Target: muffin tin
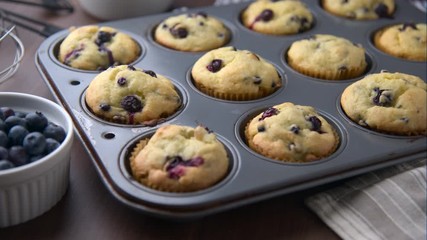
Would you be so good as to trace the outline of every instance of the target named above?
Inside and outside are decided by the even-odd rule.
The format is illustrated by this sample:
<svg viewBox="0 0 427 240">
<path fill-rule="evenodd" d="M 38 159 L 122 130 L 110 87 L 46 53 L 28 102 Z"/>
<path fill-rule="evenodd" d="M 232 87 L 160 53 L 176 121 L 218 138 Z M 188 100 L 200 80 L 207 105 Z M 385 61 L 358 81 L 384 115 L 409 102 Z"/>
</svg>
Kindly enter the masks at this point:
<svg viewBox="0 0 427 240">
<path fill-rule="evenodd" d="M 78 133 L 101 178 L 111 193 L 125 205 L 155 216 L 176 219 L 200 217 L 292 192 L 317 186 L 395 164 L 426 156 L 426 136 L 396 136 L 379 133 L 360 127 L 347 118 L 340 107 L 340 97 L 344 88 L 361 78 L 337 81 L 322 80 L 304 76 L 289 67 L 284 56 L 292 42 L 317 34 L 333 34 L 363 45 L 366 49 L 369 66 L 365 74 L 376 73 L 382 70 L 412 74 L 425 79 L 426 69 L 425 62 L 408 61 L 389 56 L 376 49 L 371 40 L 374 31 L 389 25 L 407 22 L 426 22 L 425 14 L 403 0 L 396 0 L 397 8 L 393 19 L 358 21 L 334 16 L 323 10 L 318 1 L 304 0 L 316 19 L 313 28 L 303 33 L 287 36 L 271 36 L 254 32 L 244 27 L 239 20 L 240 13 L 250 3 L 243 3 L 224 6 L 197 8 L 117 21 L 101 23 L 118 29 L 129 34 L 141 45 L 143 53 L 133 65 L 139 68 L 154 71 L 171 79 L 183 98 L 183 105 L 178 113 L 159 124 L 176 124 L 194 126 L 201 123 L 214 131 L 225 146 L 230 157 L 230 168 L 226 178 L 214 186 L 201 191 L 186 193 L 168 193 L 147 188 L 134 180 L 129 171 L 128 154 L 139 139 L 152 135 L 159 126 L 130 126 L 111 123 L 98 119 L 86 109 L 84 98 L 85 91 L 90 82 L 99 72 L 77 70 L 63 65 L 56 59 L 59 45 L 69 32 L 61 31 L 47 38 L 38 49 L 35 60 L 39 71 L 55 97 L 72 116 Z M 191 13 L 201 11 L 220 18 L 233 33 L 229 45 L 252 51 L 274 64 L 282 77 L 283 87 L 270 96 L 257 100 L 237 102 L 220 100 L 205 95 L 194 87 L 190 74 L 192 66 L 205 52 L 192 53 L 175 51 L 161 46 L 154 41 L 152 35 L 154 27 L 167 17 L 187 12 Z M 269 107 L 286 101 L 315 107 L 337 130 L 340 138 L 340 144 L 336 152 L 324 159 L 304 164 L 294 164 L 275 161 L 261 156 L 248 148 L 243 135 L 245 125 L 253 116 Z"/>
</svg>

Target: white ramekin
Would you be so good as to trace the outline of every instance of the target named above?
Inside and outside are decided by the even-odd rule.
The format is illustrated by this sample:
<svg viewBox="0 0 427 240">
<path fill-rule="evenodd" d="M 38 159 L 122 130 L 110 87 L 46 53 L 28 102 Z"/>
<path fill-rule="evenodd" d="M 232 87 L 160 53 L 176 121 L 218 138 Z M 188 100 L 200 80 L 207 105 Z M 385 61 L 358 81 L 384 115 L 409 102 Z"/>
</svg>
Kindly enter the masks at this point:
<svg viewBox="0 0 427 240">
<path fill-rule="evenodd" d="M 39 160 L 29 164 L 6 170 L 0 170 L 0 228 L 16 225 L 27 221 L 41 215 L 50 209 L 62 198 L 66 191 L 69 183 L 70 155 L 74 137 L 72 120 L 66 111 L 59 105 L 47 99 L 29 94 L 10 92 L 0 92 L 0 107 L 10 107 L 16 110 L 24 112 L 31 112 L 40 111 L 52 122 L 63 127 L 67 134 L 66 137 L 59 147 L 53 152 Z"/>
</svg>

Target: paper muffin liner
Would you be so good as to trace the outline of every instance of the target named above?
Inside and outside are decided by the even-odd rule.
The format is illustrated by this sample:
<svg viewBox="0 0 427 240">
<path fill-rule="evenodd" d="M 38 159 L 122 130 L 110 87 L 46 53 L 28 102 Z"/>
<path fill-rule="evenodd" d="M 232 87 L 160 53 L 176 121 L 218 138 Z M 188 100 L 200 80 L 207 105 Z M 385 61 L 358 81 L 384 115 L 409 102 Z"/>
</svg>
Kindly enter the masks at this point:
<svg viewBox="0 0 427 240">
<path fill-rule="evenodd" d="M 340 141 L 339 135 L 338 134 L 335 129 L 332 128 L 334 136 L 335 136 L 335 142 L 334 147 L 331 148 L 330 151 L 322 156 L 316 156 L 315 158 L 309 159 L 303 159 L 299 161 L 296 159 L 287 159 L 281 158 L 277 156 L 272 155 L 271 153 L 259 147 L 253 143 L 252 138 L 249 137 L 248 130 L 250 124 L 250 120 L 246 125 L 245 128 L 245 138 L 249 147 L 254 151 L 264 156 L 273 160 L 289 163 L 305 163 L 317 161 L 327 157 L 333 154 L 337 149 L 339 145 Z"/>
<path fill-rule="evenodd" d="M 354 78 L 360 76 L 365 72 L 367 65 L 358 67 L 356 68 L 352 68 L 342 71 L 328 71 L 324 70 L 316 71 L 315 69 L 309 68 L 310 69 L 303 68 L 298 65 L 298 62 L 293 61 L 290 57 L 288 60 L 289 65 L 294 69 L 299 72 L 307 76 L 308 76 L 321 79 L 330 80 L 344 80 Z"/>
<path fill-rule="evenodd" d="M 274 88 L 274 90 L 270 92 L 262 91 L 255 93 L 228 93 L 220 92 L 214 89 L 206 87 L 205 85 L 194 81 L 194 83 L 197 89 L 198 89 L 205 94 L 219 99 L 235 101 L 243 101 L 254 100 L 262 98 L 267 96 L 271 94 L 276 90 Z"/>
<path fill-rule="evenodd" d="M 352 117 L 346 112 L 344 106 L 341 104 L 343 111 L 344 114 L 353 122 L 359 126 L 368 130 L 379 133 L 389 135 L 400 136 L 404 137 L 405 136 L 411 137 L 409 136 L 427 136 L 427 129 L 417 131 L 415 130 L 402 131 L 402 129 L 400 128 L 395 128 L 399 130 L 400 131 L 395 131 L 382 128 L 380 128 L 373 126 L 367 126 L 362 122 L 365 120 Z"/>
<path fill-rule="evenodd" d="M 149 138 L 145 138 L 141 140 L 139 140 L 139 141 L 132 150 L 129 157 L 130 165 L 133 177 L 134 176 L 138 181 L 140 180 L 136 178 L 134 171 L 134 162 L 136 157 L 141 150 L 148 144 Z"/>
<path fill-rule="evenodd" d="M 170 114 L 170 115 L 163 117 L 146 121 L 138 122 L 140 121 L 131 123 L 130 118 L 131 117 L 122 116 L 118 116 L 111 118 L 108 117 L 102 114 L 97 113 L 91 109 L 91 108 L 85 101 L 87 111 L 91 113 L 94 116 L 104 121 L 116 124 L 128 125 L 131 126 L 135 125 L 150 126 L 155 126 L 165 121 L 170 117 L 177 113 L 179 109 L 178 107 L 175 112 Z"/>
<path fill-rule="evenodd" d="M 113 123 L 117 124 L 128 125 L 132 126 L 133 125 L 151 126 L 155 126 L 162 122 L 166 121 L 167 118 L 163 118 L 153 119 L 148 121 L 138 122 L 131 123 L 129 120 L 130 119 L 123 116 L 114 119 L 108 118 L 105 116 L 97 114 L 92 111 L 91 111 L 95 116 L 102 120 Z"/>
</svg>

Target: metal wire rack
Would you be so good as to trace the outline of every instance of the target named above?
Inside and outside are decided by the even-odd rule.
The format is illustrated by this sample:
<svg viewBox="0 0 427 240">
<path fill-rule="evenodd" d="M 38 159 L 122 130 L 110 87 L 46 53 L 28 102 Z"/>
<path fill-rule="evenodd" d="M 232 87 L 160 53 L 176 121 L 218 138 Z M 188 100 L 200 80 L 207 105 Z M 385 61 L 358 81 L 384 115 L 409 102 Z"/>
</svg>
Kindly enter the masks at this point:
<svg viewBox="0 0 427 240">
<path fill-rule="evenodd" d="M 10 60 L 10 63 L 6 63 L 4 68 L 2 64 L 0 71 L 0 84 L 4 82 L 14 75 L 18 69 L 21 61 L 24 55 L 25 49 L 23 44 L 17 34 L 17 31 L 13 22 L 8 21 L 6 17 L 6 13 L 0 10 L 0 59 L 8 61 Z M 14 56 L 10 57 L 5 57 L 1 56 L 2 54 L 2 47 L 5 43 L 2 44 L 3 41 L 12 41 L 14 48 L 15 46 Z M 3 46 L 3 48 L 9 47 L 9 45 Z"/>
</svg>

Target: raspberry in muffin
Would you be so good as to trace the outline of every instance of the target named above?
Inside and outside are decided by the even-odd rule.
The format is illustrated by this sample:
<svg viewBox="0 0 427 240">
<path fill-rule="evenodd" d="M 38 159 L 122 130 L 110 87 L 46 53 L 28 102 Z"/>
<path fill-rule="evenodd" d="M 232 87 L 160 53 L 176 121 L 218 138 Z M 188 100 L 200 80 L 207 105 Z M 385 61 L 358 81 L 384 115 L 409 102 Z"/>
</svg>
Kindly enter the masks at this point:
<svg viewBox="0 0 427 240">
<path fill-rule="evenodd" d="M 226 176 L 230 163 L 225 147 L 217 138 L 215 134 L 204 127 L 200 126 L 194 127 L 178 125 L 165 125 L 156 130 L 152 137 L 140 141 L 134 149 L 130 157 L 130 163 L 132 174 L 137 181 L 146 186 L 157 190 L 169 192 L 189 192 L 201 190 L 208 188 L 216 184 Z"/>
</svg>

